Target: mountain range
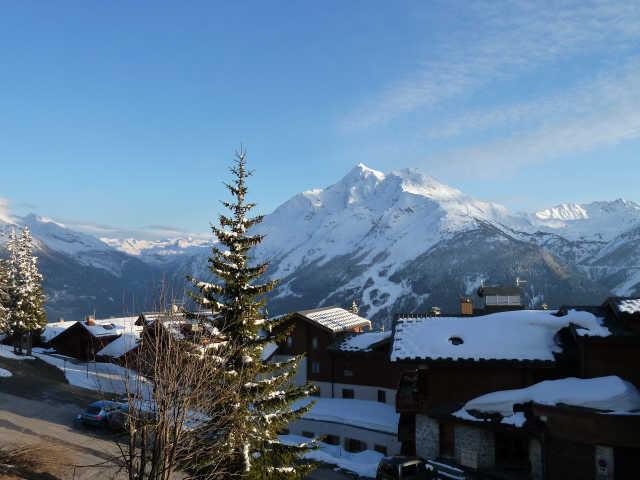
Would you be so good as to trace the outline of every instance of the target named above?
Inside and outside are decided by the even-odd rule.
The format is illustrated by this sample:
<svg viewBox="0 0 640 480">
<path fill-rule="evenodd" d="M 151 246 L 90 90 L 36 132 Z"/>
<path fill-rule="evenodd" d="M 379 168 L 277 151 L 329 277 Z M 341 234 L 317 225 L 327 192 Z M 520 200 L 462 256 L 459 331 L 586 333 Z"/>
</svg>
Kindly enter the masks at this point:
<svg viewBox="0 0 640 480">
<path fill-rule="evenodd" d="M 359 164 L 333 186 L 298 193 L 269 214 L 255 230 L 266 237 L 255 253 L 256 259 L 272 261 L 268 275 L 282 281 L 269 300 L 270 314 L 325 305 L 350 305 L 355 299 L 362 313 L 379 325 L 389 325 L 395 313 L 428 310 L 432 305 L 455 314 L 460 296 L 473 296 L 480 284 L 512 285 L 517 277 L 524 280 L 525 300 L 531 305 L 592 304 L 601 302 L 608 295 L 640 295 L 640 204 L 623 199 L 582 204 L 568 203 L 530 213 L 512 213 L 501 205 L 475 199 L 411 168 L 384 174 Z M 167 294 L 182 299 L 186 273 L 206 278 L 210 241 L 191 237 L 154 241 L 134 239 L 97 238 L 76 231 L 45 217 L 31 215 L 0 222 L 0 231 L 16 225 L 28 225 L 36 239 L 41 268 L 44 274 L 49 317 L 79 318 L 94 311 L 100 316 L 127 313 L 153 308 L 163 284 Z"/>
</svg>

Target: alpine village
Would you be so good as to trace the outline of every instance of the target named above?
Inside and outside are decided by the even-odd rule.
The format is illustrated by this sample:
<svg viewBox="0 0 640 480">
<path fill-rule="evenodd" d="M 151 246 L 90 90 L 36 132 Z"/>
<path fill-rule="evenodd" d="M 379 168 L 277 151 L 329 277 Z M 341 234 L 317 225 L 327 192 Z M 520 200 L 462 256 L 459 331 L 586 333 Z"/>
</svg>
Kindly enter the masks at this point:
<svg viewBox="0 0 640 480">
<path fill-rule="evenodd" d="M 246 198 L 250 174 L 243 149 L 239 151 L 232 167 L 227 210 L 212 229 L 215 240 L 208 261 L 209 279 L 187 277 L 188 300 L 178 303 L 159 294 L 160 310 L 101 320 L 92 315 L 77 320 L 48 321 L 43 309 L 47 299 L 28 227 L 10 232 L 2 265 L 2 298 L 3 358 L 40 361 L 87 378 L 97 374 L 96 381 L 79 385 L 95 390 L 96 400 L 76 420 L 115 432 L 121 453 L 107 462 L 128 478 L 292 478 L 303 478 L 320 465 L 331 465 L 351 475 L 382 478 L 517 479 L 637 479 L 640 441 L 640 298 L 614 297 L 595 299 L 592 305 L 526 306 L 523 302 L 523 279 L 515 278 L 512 285 L 489 285 L 482 282 L 473 296 L 460 295 L 456 311 L 443 311 L 435 305 L 427 312 L 397 311 L 389 321 L 390 328 L 375 326 L 359 312 L 357 301 L 269 316 L 265 295 L 278 288 L 278 281 L 259 282 L 270 265 L 252 262 L 251 252 L 263 239 L 251 229 L 263 219 L 249 215 L 254 206 Z"/>
<path fill-rule="evenodd" d="M 0 480 L 640 480 L 640 0 L 192 0 L 188 1 L 4 0 L 0 10 Z"/>
</svg>

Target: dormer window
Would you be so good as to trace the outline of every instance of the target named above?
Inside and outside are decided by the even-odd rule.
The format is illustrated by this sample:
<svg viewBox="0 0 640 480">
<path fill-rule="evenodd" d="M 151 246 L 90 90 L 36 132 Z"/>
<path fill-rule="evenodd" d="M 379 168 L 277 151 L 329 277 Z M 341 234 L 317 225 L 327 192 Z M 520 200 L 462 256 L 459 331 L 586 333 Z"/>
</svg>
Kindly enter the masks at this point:
<svg viewBox="0 0 640 480">
<path fill-rule="evenodd" d="M 459 336 L 452 336 L 449 338 L 449 342 L 453 345 L 460 345 L 464 343 L 464 340 Z"/>
</svg>

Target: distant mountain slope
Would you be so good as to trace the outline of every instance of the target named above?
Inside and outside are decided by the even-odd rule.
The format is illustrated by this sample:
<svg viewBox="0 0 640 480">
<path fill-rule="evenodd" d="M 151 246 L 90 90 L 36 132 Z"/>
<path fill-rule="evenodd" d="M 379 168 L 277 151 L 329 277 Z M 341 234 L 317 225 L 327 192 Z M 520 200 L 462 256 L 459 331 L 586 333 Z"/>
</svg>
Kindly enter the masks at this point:
<svg viewBox="0 0 640 480">
<path fill-rule="evenodd" d="M 482 281 L 491 284 L 512 284 L 517 276 L 526 280 L 525 295 L 529 304 L 598 303 L 608 294 L 640 295 L 640 204 L 623 200 L 581 204 L 567 203 L 529 214 L 512 214 L 504 206 L 477 200 L 411 168 L 384 174 L 360 164 L 334 185 L 297 194 L 266 217 L 256 230 L 266 236 L 255 257 L 272 261 L 269 276 L 281 279 L 281 285 L 270 298 L 270 312 L 275 313 L 330 304 L 349 305 L 356 299 L 363 313 L 379 323 L 389 323 L 395 313 L 440 306 L 444 310 L 457 312 L 459 295 L 472 295 Z M 131 239 L 97 239 L 70 229 L 47 218 L 30 215 L 14 222 L 29 225 L 39 243 L 51 317 L 79 318 L 95 309 L 100 316 L 152 308 L 162 282 L 166 282 L 170 297 L 183 298 L 186 274 L 207 278 L 207 259 L 211 241 L 200 237 L 154 241 Z M 0 223 L 0 229 L 11 228 L 7 222 Z"/>
</svg>

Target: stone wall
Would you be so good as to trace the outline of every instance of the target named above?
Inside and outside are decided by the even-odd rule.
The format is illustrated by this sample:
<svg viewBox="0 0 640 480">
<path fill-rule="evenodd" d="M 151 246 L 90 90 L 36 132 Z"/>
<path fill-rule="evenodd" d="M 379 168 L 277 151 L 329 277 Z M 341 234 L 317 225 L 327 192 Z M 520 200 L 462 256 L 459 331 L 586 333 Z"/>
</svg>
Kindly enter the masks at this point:
<svg viewBox="0 0 640 480">
<path fill-rule="evenodd" d="M 544 468 L 543 466 L 544 462 L 541 442 L 536 438 L 530 438 L 529 443 L 529 460 L 531 465 L 530 480 L 543 480 L 544 476 Z"/>
<path fill-rule="evenodd" d="M 415 434 L 416 454 L 425 459 L 436 459 L 439 455 L 439 425 L 437 421 L 423 414 L 416 414 Z"/>
<path fill-rule="evenodd" d="M 455 441 L 455 458 L 458 463 L 469 468 L 487 468 L 492 467 L 495 463 L 495 445 L 494 436 L 492 431 L 464 425 L 456 425 L 454 429 Z"/>
</svg>

